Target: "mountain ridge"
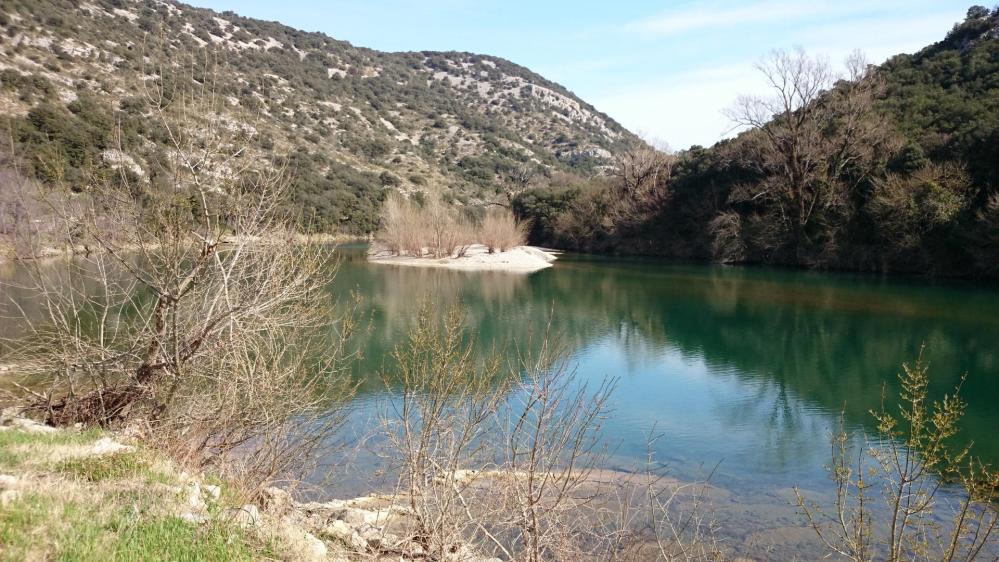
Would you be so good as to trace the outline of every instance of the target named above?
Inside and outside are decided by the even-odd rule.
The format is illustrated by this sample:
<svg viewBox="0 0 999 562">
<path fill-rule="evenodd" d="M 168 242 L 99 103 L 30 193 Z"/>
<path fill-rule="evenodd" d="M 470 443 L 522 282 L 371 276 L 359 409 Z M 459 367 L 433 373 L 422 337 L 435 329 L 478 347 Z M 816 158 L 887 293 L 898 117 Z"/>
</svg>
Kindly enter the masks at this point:
<svg viewBox="0 0 999 562">
<path fill-rule="evenodd" d="M 223 59 L 225 72 L 217 84 L 230 109 L 253 114 L 260 124 L 258 151 L 266 157 L 289 153 L 295 175 L 295 204 L 316 228 L 368 232 L 375 228 L 377 204 L 387 188 L 413 193 L 438 188 L 447 199 L 468 205 L 491 201 L 523 188 L 533 175 L 566 172 L 588 177 L 608 171 L 619 153 L 642 143 L 635 135 L 564 87 L 501 57 L 453 51 L 382 52 L 280 24 L 163 0 L 30 1 L 4 0 L 1 5 L 5 55 L 0 63 L 0 112 L 27 153 L 42 143 L 32 135 L 59 138 L 58 132 L 34 128 L 30 114 L 41 105 L 52 105 L 51 112 L 83 117 L 71 106 L 82 98 L 97 105 L 102 116 L 85 123 L 95 128 L 117 120 L 136 130 L 128 151 L 139 168 L 147 168 L 156 134 L 128 121 L 145 117 L 140 91 L 143 82 L 158 78 L 157 65 L 168 65 L 183 57 L 211 51 Z M 105 135 L 96 133 L 88 141 L 101 153 L 110 148 Z M 91 154 L 91 164 L 103 158 Z"/>
</svg>

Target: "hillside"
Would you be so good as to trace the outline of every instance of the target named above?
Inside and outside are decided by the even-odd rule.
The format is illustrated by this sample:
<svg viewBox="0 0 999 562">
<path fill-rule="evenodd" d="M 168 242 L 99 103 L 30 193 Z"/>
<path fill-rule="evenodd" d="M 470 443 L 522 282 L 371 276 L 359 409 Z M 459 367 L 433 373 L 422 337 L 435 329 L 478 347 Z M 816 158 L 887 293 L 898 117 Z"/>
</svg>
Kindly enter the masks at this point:
<svg viewBox="0 0 999 562">
<path fill-rule="evenodd" d="M 58 176 L 82 184 L 93 168 L 126 162 L 139 176 L 151 169 L 164 144 L 163 133 L 145 122 L 149 110 L 140 85 L 168 79 L 160 69 L 175 70 L 180 61 L 218 61 L 213 83 L 232 119 L 252 124 L 256 154 L 287 166 L 294 180 L 294 209 L 316 229 L 366 233 L 375 227 L 377 205 L 387 187 L 409 192 L 441 188 L 446 198 L 466 202 L 487 201 L 523 188 L 531 176 L 565 171 L 586 176 L 601 173 L 623 149 L 641 143 L 634 135 L 561 86 L 509 61 L 488 56 L 454 52 L 386 53 L 358 47 L 319 33 L 302 32 L 282 25 L 158 0 L 1 0 L 0 19 L 3 29 L 0 63 L 0 114 L 30 175 L 48 181 L 55 179 L 45 160 L 56 154 L 64 169 Z M 110 131 L 120 121 L 123 156 L 115 152 Z"/>
<path fill-rule="evenodd" d="M 993 277 L 999 275 L 999 8 L 973 7 L 944 39 L 916 53 L 896 55 L 878 67 L 855 63 L 850 74 L 838 80 L 819 78 L 835 72 L 821 59 L 797 52 L 778 53 L 763 64 L 778 80 L 770 81 L 773 97 L 741 100 L 732 108 L 743 133 L 708 148 L 695 146 L 676 155 L 654 185 L 643 190 L 661 194 L 644 200 L 625 184 L 592 182 L 531 189 L 513 201 L 518 214 L 535 219 L 535 242 L 590 251 L 661 255 L 678 259 L 936 275 Z M 821 82 L 804 100 L 800 93 Z M 788 101 L 792 109 L 784 112 L 780 102 Z M 782 84 L 794 86 L 778 92 Z"/>
</svg>

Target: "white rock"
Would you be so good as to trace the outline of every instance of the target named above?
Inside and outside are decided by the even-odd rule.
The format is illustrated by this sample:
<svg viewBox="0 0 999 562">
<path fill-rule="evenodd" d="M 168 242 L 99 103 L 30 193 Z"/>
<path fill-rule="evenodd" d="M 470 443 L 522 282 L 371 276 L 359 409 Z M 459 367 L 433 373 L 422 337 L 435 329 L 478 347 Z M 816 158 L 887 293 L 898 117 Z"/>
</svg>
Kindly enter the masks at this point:
<svg viewBox="0 0 999 562">
<path fill-rule="evenodd" d="M 18 484 L 18 479 L 16 476 L 4 474 L 0 474 L 0 489 L 6 489 L 15 488 Z"/>
<path fill-rule="evenodd" d="M 343 520 L 352 525 L 357 526 L 364 524 L 375 524 L 384 523 L 388 517 L 388 511 L 374 511 L 357 508 L 347 508 L 338 514 L 338 518 Z"/>
<path fill-rule="evenodd" d="M 337 519 L 328 524 L 321 533 L 330 538 L 344 543 L 348 545 L 358 552 L 363 552 L 367 550 L 368 546 L 367 542 L 358 534 L 354 528 L 345 521 Z"/>
<path fill-rule="evenodd" d="M 227 510 L 229 520 L 244 529 L 258 527 L 260 524 L 261 519 L 259 510 L 256 505 L 251 504 L 247 504 L 239 508 Z"/>
<path fill-rule="evenodd" d="M 319 539 L 310 533 L 306 532 L 302 538 L 302 552 L 304 560 L 320 562 L 327 560 L 327 546 Z"/>
<path fill-rule="evenodd" d="M 199 525 L 205 523 L 207 520 L 203 515 L 195 513 L 189 512 L 184 512 L 179 517 L 186 522 Z"/>
<path fill-rule="evenodd" d="M 202 487 L 205 497 L 211 501 L 216 502 L 220 499 L 221 491 L 220 487 L 216 485 L 206 485 Z"/>
<path fill-rule="evenodd" d="M 195 511 L 203 511 L 205 504 L 202 498 L 202 491 L 199 483 L 192 481 L 187 484 L 186 491 L 188 504 L 191 509 Z"/>
<path fill-rule="evenodd" d="M 280 512 L 284 511 L 291 503 L 291 497 L 289 493 L 281 488 L 273 487 L 268 487 L 263 490 L 263 496 L 266 507 L 273 511 Z"/>
<path fill-rule="evenodd" d="M 58 432 L 57 428 L 39 423 L 39 422 L 25 418 L 13 418 L 10 425 L 28 432 L 35 433 L 49 433 Z"/>
<path fill-rule="evenodd" d="M 21 494 L 18 490 L 6 490 L 0 493 L 0 506 L 5 507 L 18 500 Z"/>
<path fill-rule="evenodd" d="M 108 437 L 104 437 L 95 442 L 90 448 L 90 454 L 98 456 L 134 451 L 134 447 L 122 444 Z"/>
</svg>

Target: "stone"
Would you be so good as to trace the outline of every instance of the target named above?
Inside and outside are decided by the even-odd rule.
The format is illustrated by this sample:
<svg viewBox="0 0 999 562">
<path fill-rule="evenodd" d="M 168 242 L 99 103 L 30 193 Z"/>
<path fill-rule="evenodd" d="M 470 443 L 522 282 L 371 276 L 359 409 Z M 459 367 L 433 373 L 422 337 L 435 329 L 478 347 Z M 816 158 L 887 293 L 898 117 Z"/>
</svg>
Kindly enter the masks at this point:
<svg viewBox="0 0 999 562">
<path fill-rule="evenodd" d="M 218 502 L 220 498 L 221 494 L 221 488 L 216 485 L 204 485 L 202 488 L 204 496 L 210 501 L 214 502 Z"/>
<path fill-rule="evenodd" d="M 4 507 L 8 506 L 19 499 L 21 495 L 18 490 L 6 490 L 0 493 L 0 506 Z"/>
<path fill-rule="evenodd" d="M 17 487 L 19 481 L 17 477 L 12 475 L 4 474 L 0 474 L 0 489 L 9 489 Z"/>
<path fill-rule="evenodd" d="M 187 500 L 190 508 L 195 511 L 201 511 L 205 508 L 205 504 L 203 500 L 201 488 L 199 483 L 192 481 L 187 484 L 186 489 Z"/>
<path fill-rule="evenodd" d="M 256 505 L 252 504 L 247 504 L 239 508 L 227 510 L 228 519 L 240 527 L 245 529 L 259 527 L 261 520 L 260 512 Z"/>
<path fill-rule="evenodd" d="M 321 530 L 321 535 L 326 536 L 333 540 L 341 542 L 349 546 L 359 552 L 365 552 L 368 547 L 368 543 L 356 532 L 355 528 L 344 521 L 338 519 L 333 521 Z"/>
<path fill-rule="evenodd" d="M 303 535 L 301 543 L 303 547 L 301 552 L 303 555 L 303 560 L 320 562 L 327 560 L 327 546 L 321 540 L 310 533 L 307 532 Z"/>
<path fill-rule="evenodd" d="M 178 517 L 186 522 L 199 525 L 205 523 L 207 520 L 203 515 L 195 513 L 189 512 L 184 512 Z"/>
<path fill-rule="evenodd" d="M 370 526 L 365 526 L 364 528 L 359 530 L 358 534 L 369 544 L 376 546 L 382 543 L 383 530 Z"/>
<path fill-rule="evenodd" d="M 283 512 L 287 510 L 293 502 L 289 493 L 281 488 L 273 487 L 269 487 L 264 489 L 262 493 L 265 507 L 275 512 Z"/>
<path fill-rule="evenodd" d="M 58 431 L 58 429 L 54 427 L 42 424 L 33 420 L 25 418 L 15 418 L 11 420 L 10 425 L 14 427 L 30 433 L 53 433 Z"/>
<path fill-rule="evenodd" d="M 134 447 L 122 444 L 107 437 L 103 437 L 97 441 L 91 446 L 89 451 L 91 455 L 100 456 L 134 451 Z"/>
<path fill-rule="evenodd" d="M 364 524 L 373 524 L 384 523 L 389 513 L 380 511 L 374 511 L 357 508 L 347 508 L 337 514 L 337 518 L 342 519 L 351 525 L 358 526 Z"/>
</svg>

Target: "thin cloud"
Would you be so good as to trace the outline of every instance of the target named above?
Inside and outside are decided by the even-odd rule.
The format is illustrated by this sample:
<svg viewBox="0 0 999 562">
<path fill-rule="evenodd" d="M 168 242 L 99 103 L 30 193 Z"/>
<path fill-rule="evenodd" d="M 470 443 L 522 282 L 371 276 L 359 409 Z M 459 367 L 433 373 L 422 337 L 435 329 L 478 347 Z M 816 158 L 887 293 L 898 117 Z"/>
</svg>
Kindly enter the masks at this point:
<svg viewBox="0 0 999 562">
<path fill-rule="evenodd" d="M 933 7 L 934 3 L 921 0 L 904 2 L 899 0 L 873 3 L 867 0 L 816 1 L 808 2 L 785 0 L 762 0 L 736 5 L 729 3 L 716 3 L 690 5 L 631 22 L 625 26 L 625 30 L 655 37 L 667 37 L 710 29 L 718 29 L 766 23 L 791 24 L 798 22 L 825 20 L 834 18 L 868 17 L 876 14 L 885 18 L 896 17 L 900 14 L 910 14 L 923 8 Z"/>
</svg>

